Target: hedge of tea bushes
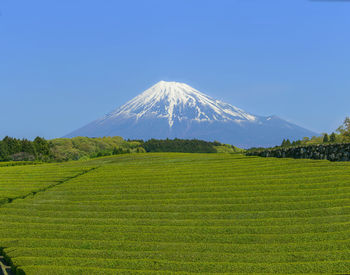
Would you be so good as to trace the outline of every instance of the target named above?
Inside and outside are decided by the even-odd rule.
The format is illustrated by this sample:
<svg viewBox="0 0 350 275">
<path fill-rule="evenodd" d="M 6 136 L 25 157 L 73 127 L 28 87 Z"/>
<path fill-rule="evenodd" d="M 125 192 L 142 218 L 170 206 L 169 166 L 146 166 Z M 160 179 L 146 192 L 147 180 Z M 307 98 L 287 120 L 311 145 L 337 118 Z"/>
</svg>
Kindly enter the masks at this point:
<svg viewBox="0 0 350 275">
<path fill-rule="evenodd" d="M 249 156 L 273 157 L 282 158 L 287 158 L 310 159 L 324 159 L 332 161 L 350 161 L 350 143 L 344 143 L 342 144 L 328 144 L 312 145 L 292 147 L 283 147 L 263 149 L 251 150 L 247 152 L 248 157 Z"/>
</svg>

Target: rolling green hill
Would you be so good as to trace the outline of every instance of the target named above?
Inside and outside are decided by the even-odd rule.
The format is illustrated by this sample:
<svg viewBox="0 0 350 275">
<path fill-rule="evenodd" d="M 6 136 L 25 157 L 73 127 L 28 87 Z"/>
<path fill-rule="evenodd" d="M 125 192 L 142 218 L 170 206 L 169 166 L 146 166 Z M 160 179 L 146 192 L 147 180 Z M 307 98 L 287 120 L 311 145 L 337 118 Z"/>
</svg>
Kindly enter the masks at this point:
<svg viewBox="0 0 350 275">
<path fill-rule="evenodd" d="M 145 274 L 250 273 L 350 273 L 350 163 L 325 161 L 248 157 L 241 155 L 217 154 L 149 153 L 145 154 L 128 154 L 96 159 L 90 161 L 8 167 L 0 167 L 0 196 L 3 200 L 0 210 L 0 246 L 3 254 L 19 272 L 27 274 Z"/>
</svg>

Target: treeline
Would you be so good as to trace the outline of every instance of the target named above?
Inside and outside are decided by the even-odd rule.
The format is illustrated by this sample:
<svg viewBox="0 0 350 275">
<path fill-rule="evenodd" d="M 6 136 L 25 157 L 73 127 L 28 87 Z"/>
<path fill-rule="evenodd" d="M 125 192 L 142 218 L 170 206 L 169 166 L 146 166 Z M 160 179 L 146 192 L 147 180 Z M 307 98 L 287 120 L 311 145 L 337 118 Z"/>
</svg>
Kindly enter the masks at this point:
<svg viewBox="0 0 350 275">
<path fill-rule="evenodd" d="M 0 161 L 32 161 L 55 162 L 74 160 L 81 160 L 112 155 L 134 153 L 159 152 L 207 153 L 238 153 L 243 151 L 231 145 L 222 144 L 216 141 L 212 142 L 194 139 L 170 139 L 162 140 L 152 139 L 147 141 L 139 140 L 125 140 L 120 137 L 89 138 L 85 137 L 63 138 L 48 140 L 38 137 L 32 141 L 25 139 L 18 139 L 9 137 L 5 137 L 0 143 Z"/>
<path fill-rule="evenodd" d="M 99 157 L 104 156 L 137 152 L 145 152 L 144 148 L 138 148 L 140 144 L 136 142 L 126 142 L 120 137 L 89 138 L 85 137 L 78 137 L 70 139 L 66 138 L 49 140 L 40 137 L 36 137 L 33 141 L 26 139 L 19 139 L 6 136 L 3 140 L 0 141 L 0 161 L 35 161 L 50 162 L 75 160 Z"/>
<path fill-rule="evenodd" d="M 41 137 L 37 137 L 32 141 L 25 139 L 19 139 L 6 136 L 3 140 L 0 141 L 0 161 L 9 161 L 13 160 L 24 161 L 32 161 L 36 160 L 47 161 L 51 159 L 51 154 L 50 145 L 48 141 Z"/>
<path fill-rule="evenodd" d="M 114 155 L 120 154 L 135 153 L 145 152 L 145 150 L 141 147 L 141 143 L 137 141 L 126 141 L 120 137 L 116 136 L 114 137 L 91 138 L 85 137 L 63 138 L 54 139 L 50 141 L 52 144 L 52 152 L 56 161 L 81 160 L 98 157 Z"/>
<path fill-rule="evenodd" d="M 307 145 L 328 144 L 337 143 L 342 143 L 349 142 L 350 140 L 348 141 L 347 141 L 339 134 L 332 132 L 329 136 L 326 132 L 320 136 L 315 136 L 310 138 L 306 137 L 302 138 L 304 139 L 293 141 L 288 140 L 290 139 L 284 139 L 281 144 L 280 147 L 289 147 Z"/>
<path fill-rule="evenodd" d="M 192 140 L 186 139 L 178 139 L 176 138 L 172 140 L 168 139 L 163 140 L 151 139 L 142 143 L 142 147 L 148 152 L 172 152 L 195 153 L 216 153 L 217 151 L 214 146 L 219 146 L 222 144 L 218 142 L 209 142 L 201 140 L 193 139 Z"/>
<path fill-rule="evenodd" d="M 333 143 L 335 144 L 328 143 L 330 144 L 300 146 L 283 148 L 284 147 L 267 148 L 260 150 L 254 150 L 256 151 L 248 150 L 245 155 L 252 156 L 270 157 L 285 158 L 322 159 L 326 159 L 332 161 L 350 161 L 350 143 Z"/>
</svg>

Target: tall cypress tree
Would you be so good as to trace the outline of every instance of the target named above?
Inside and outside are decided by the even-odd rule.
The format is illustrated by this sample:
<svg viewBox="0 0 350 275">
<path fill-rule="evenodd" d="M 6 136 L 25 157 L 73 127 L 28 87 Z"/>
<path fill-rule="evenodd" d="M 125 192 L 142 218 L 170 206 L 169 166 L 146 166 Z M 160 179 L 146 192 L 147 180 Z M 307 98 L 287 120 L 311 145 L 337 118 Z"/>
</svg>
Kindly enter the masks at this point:
<svg viewBox="0 0 350 275">
<path fill-rule="evenodd" d="M 332 134 L 330 136 L 330 142 L 334 143 L 335 141 L 336 143 L 336 136 L 334 132 L 332 132 Z"/>
<path fill-rule="evenodd" d="M 281 147 L 285 147 L 286 140 L 284 138 L 281 145 Z"/>
<path fill-rule="evenodd" d="M 327 133 L 325 133 L 323 139 L 323 143 L 328 143 L 329 142 L 329 138 Z"/>
</svg>

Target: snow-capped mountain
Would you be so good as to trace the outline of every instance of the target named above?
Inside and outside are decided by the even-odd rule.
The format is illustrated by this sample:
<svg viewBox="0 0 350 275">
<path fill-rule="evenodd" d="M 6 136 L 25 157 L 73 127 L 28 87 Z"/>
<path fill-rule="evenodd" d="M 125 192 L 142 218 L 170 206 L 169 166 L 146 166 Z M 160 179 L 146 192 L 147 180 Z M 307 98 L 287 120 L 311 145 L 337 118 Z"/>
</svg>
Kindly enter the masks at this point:
<svg viewBox="0 0 350 275">
<path fill-rule="evenodd" d="M 216 140 L 242 147 L 279 145 L 284 138 L 296 139 L 316 134 L 312 132 L 274 116 L 264 117 L 252 115 L 230 104 L 214 99 L 183 83 L 161 81 L 156 84 L 122 106 L 103 117 L 67 135 L 67 137 L 82 136 L 94 137 L 109 136 L 120 136 L 131 139 L 168 138 L 195 138 L 207 140 Z"/>
<path fill-rule="evenodd" d="M 174 125 L 174 121 L 192 120 L 200 122 L 207 121 L 241 121 L 243 120 L 254 121 L 256 118 L 240 109 L 226 103 L 213 99 L 206 95 L 183 83 L 161 81 L 155 85 L 105 117 L 103 120 L 122 118 L 133 118 L 137 120 L 141 118 L 163 118 L 168 120 L 170 129 Z"/>
</svg>

